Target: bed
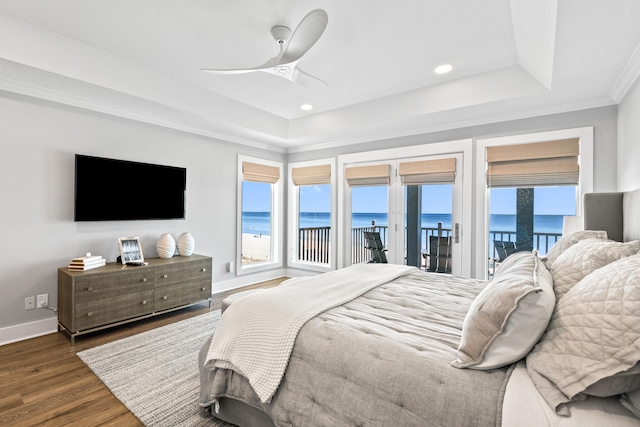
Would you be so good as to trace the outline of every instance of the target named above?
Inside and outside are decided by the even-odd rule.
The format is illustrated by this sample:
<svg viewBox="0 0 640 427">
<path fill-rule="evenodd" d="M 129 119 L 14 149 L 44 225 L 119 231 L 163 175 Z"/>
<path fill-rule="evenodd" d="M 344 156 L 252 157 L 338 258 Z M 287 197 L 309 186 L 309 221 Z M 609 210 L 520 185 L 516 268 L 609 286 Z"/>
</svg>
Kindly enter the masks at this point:
<svg viewBox="0 0 640 427">
<path fill-rule="evenodd" d="M 357 265 L 315 277 L 292 279 L 275 288 L 250 294 L 233 303 L 224 313 L 214 334 L 200 350 L 200 409 L 203 417 L 214 417 L 243 427 L 274 426 L 519 426 L 586 426 L 591 425 L 640 426 L 640 254 L 640 220 L 640 190 L 624 193 L 593 193 L 585 196 L 585 230 L 562 237 L 544 258 L 529 252 L 516 253 L 503 262 L 490 282 L 420 271 L 411 267 L 375 264 Z"/>
</svg>

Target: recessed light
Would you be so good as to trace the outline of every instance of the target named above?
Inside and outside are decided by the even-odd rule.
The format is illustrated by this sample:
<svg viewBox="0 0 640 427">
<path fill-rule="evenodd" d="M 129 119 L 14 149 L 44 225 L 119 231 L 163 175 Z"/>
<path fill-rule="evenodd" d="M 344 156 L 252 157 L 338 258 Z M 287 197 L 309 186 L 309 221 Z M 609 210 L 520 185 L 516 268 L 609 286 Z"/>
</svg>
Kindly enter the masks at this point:
<svg viewBox="0 0 640 427">
<path fill-rule="evenodd" d="M 303 110 L 307 111 L 313 109 L 313 105 L 309 104 L 304 104 L 300 105 L 301 106 L 299 107 Z"/>
<path fill-rule="evenodd" d="M 445 74 L 451 71 L 453 67 L 452 65 L 448 64 L 444 64 L 435 68 L 435 73 L 440 74 Z"/>
</svg>

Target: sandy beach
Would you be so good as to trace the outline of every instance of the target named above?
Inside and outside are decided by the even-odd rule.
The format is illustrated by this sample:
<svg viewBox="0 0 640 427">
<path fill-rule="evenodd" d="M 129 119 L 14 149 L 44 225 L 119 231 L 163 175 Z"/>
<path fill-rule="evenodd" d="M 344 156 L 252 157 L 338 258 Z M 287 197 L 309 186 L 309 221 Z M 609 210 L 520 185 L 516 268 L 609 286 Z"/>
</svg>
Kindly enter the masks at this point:
<svg viewBox="0 0 640 427">
<path fill-rule="evenodd" d="M 261 262 L 270 259 L 270 236 L 264 235 L 258 235 L 243 233 L 242 238 L 242 254 L 243 264 L 247 264 L 255 262 Z"/>
</svg>

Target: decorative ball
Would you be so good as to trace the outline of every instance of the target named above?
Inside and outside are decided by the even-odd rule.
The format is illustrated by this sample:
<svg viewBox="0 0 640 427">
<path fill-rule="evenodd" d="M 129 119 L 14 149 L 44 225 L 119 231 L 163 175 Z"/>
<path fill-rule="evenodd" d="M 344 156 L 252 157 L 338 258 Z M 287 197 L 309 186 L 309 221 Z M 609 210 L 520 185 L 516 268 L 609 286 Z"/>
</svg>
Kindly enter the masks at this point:
<svg viewBox="0 0 640 427">
<path fill-rule="evenodd" d="M 186 232 L 180 235 L 177 242 L 177 246 L 178 252 L 180 256 L 189 256 L 193 254 L 195 246 L 195 242 L 193 237 L 190 233 Z"/>
<path fill-rule="evenodd" d="M 176 248 L 176 243 L 174 239 L 171 234 L 167 233 L 161 235 L 156 244 L 156 248 L 159 258 L 170 258 L 174 255 Z"/>
</svg>

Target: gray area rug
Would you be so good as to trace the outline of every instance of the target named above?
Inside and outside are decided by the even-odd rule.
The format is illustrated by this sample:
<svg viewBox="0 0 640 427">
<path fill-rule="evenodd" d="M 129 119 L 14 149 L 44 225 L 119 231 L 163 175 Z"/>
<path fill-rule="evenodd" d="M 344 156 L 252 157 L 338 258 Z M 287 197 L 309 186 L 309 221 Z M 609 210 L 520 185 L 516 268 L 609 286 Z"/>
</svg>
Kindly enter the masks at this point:
<svg viewBox="0 0 640 427">
<path fill-rule="evenodd" d="M 198 415 L 199 382 L 198 359 L 198 352 L 213 332 L 220 317 L 220 310 L 211 312 L 77 353 L 80 357 L 122 403 L 146 426 L 213 426 L 226 427 L 231 425 L 211 418 L 205 419 Z"/>
</svg>

